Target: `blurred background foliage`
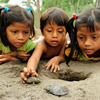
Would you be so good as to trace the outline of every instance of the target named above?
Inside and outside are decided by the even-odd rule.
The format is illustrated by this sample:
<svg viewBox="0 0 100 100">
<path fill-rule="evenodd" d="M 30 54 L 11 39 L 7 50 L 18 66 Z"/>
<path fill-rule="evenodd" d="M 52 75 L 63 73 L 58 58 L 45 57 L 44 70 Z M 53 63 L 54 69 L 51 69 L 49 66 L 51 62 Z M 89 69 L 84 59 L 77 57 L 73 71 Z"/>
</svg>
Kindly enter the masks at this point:
<svg viewBox="0 0 100 100">
<path fill-rule="evenodd" d="M 34 12 L 35 18 L 35 25 L 38 29 L 39 27 L 39 22 L 41 14 L 47 9 L 51 7 L 58 7 L 62 9 L 67 13 L 70 18 L 71 18 L 73 13 L 76 13 L 78 15 L 79 13 L 87 8 L 98 6 L 100 6 L 100 0 L 22 0 L 21 6 L 27 7 L 31 7 L 33 12 Z M 4 6 L 6 6 L 11 5 L 7 3 L 11 0 L 0 0 L 0 3 L 5 4 Z M 14 1 L 16 0 L 12 0 Z"/>
</svg>

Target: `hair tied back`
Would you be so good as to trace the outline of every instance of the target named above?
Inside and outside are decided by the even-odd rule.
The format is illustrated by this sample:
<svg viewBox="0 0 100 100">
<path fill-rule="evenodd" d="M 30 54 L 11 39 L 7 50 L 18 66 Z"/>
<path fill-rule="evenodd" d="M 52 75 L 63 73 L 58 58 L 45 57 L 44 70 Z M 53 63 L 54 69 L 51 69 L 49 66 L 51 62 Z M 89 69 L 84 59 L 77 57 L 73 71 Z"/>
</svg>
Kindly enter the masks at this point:
<svg viewBox="0 0 100 100">
<path fill-rule="evenodd" d="M 29 11 L 31 11 L 31 8 L 29 7 L 26 9 Z"/>
<path fill-rule="evenodd" d="M 4 12 L 8 12 L 9 10 L 8 6 L 7 8 L 6 6 L 4 9 Z"/>
<path fill-rule="evenodd" d="M 73 13 L 73 17 L 76 21 L 77 18 L 76 13 Z"/>
</svg>

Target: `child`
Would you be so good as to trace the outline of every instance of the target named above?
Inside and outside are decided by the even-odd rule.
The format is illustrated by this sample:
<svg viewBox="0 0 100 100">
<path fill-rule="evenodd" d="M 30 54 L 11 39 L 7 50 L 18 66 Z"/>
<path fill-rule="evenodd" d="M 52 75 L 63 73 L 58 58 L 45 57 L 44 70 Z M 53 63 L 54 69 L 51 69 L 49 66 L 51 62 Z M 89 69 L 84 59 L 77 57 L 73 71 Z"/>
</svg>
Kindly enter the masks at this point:
<svg viewBox="0 0 100 100">
<path fill-rule="evenodd" d="M 1 36 L 0 43 L 0 64 L 8 61 L 13 61 L 19 59 L 23 60 L 24 61 L 28 60 L 28 59 L 30 56 L 31 50 L 32 52 L 36 45 L 36 43 L 29 39 L 30 35 L 33 37 L 35 34 L 34 29 L 33 25 L 34 27 L 34 15 L 32 13 L 30 8 L 26 9 L 23 8 L 19 6 L 11 6 L 8 8 L 9 7 L 4 8 L 0 8 L 0 38 Z"/>
<path fill-rule="evenodd" d="M 27 67 L 28 68 L 24 68 L 24 72 L 22 73 L 21 74 L 22 81 L 25 82 L 30 75 L 33 76 L 38 76 L 37 72 L 36 72 L 40 58 L 49 59 L 50 59 L 46 65 L 47 69 L 50 69 L 51 72 L 57 72 L 55 71 L 59 70 L 59 66 L 58 66 L 60 62 L 64 61 L 64 51 L 66 43 L 67 24 L 69 19 L 67 15 L 62 9 L 54 7 L 47 9 L 42 15 L 40 19 L 40 26 L 42 34 L 44 37 L 45 38 L 41 40 L 37 45 L 33 53 L 28 62 Z"/>
<path fill-rule="evenodd" d="M 82 61 L 96 60 L 100 60 L 100 9 L 99 7 L 97 8 L 91 8 L 86 10 L 81 13 L 80 14 L 79 16 L 75 16 L 75 15 L 74 13 L 73 18 L 70 19 L 68 25 L 69 23 L 69 27 L 68 29 L 70 30 L 68 30 L 70 37 L 71 41 L 71 45 L 67 46 L 66 44 L 66 46 L 65 52 L 66 58 L 67 65 L 71 59 Z"/>
</svg>

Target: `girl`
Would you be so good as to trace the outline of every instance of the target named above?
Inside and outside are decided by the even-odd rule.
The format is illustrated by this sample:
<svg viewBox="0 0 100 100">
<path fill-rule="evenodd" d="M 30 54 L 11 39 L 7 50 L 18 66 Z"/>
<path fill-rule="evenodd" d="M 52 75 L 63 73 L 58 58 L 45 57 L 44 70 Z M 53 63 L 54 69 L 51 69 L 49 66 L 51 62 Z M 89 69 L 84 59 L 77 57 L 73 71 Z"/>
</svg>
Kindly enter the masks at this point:
<svg viewBox="0 0 100 100">
<path fill-rule="evenodd" d="M 24 72 L 22 73 L 21 74 L 22 81 L 25 82 L 26 79 L 27 81 L 28 76 L 38 76 L 37 72 L 36 72 L 40 58 L 49 59 L 50 59 L 46 65 L 47 69 L 51 68 L 50 69 L 51 72 L 57 72 L 55 71 L 59 70 L 59 66 L 58 66 L 60 62 L 64 61 L 64 51 L 66 43 L 67 24 L 69 19 L 67 15 L 62 9 L 54 7 L 47 9 L 42 15 L 40 19 L 40 26 L 42 34 L 44 37 L 45 38 L 41 40 L 37 45 L 34 52 L 33 53 L 29 60 L 27 64 L 27 68 L 24 68 Z"/>
<path fill-rule="evenodd" d="M 20 59 L 24 61 L 26 61 L 29 57 L 31 52 L 34 48 L 36 44 L 37 43 L 35 43 L 29 39 L 30 35 L 33 36 L 35 35 L 34 29 L 33 25 L 34 27 L 34 17 L 33 13 L 32 13 L 30 8 L 26 9 L 23 8 L 19 6 L 11 6 L 8 8 L 0 8 L 0 38 L 1 36 L 0 43 L 0 64 L 8 61 L 12 61 L 15 60 Z"/>
<path fill-rule="evenodd" d="M 97 8 L 91 8 L 86 10 L 81 13 L 80 14 L 79 16 L 73 15 L 73 18 L 71 18 L 68 24 L 69 24 L 69 28 L 68 29 L 70 30 L 68 30 L 71 41 L 71 45 L 67 46 L 66 44 L 65 56 L 66 54 L 66 61 L 68 65 L 68 62 L 72 59 L 82 61 L 96 60 L 100 60 L 100 9 L 99 7 Z"/>
</svg>

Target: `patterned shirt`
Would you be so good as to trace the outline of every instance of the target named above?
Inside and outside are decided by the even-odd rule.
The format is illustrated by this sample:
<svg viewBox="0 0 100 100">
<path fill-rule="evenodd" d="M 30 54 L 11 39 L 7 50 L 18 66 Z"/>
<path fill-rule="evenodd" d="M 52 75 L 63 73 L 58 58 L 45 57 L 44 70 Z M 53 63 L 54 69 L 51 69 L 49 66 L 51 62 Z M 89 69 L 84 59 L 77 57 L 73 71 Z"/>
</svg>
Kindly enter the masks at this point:
<svg viewBox="0 0 100 100">
<path fill-rule="evenodd" d="M 78 52 L 78 49 L 75 49 L 72 57 L 73 60 L 84 61 L 92 61 L 90 60 L 96 61 L 100 60 L 100 57 L 88 57 L 88 55 L 82 51 L 80 52 Z M 66 56 L 70 56 L 69 55 L 71 51 L 71 47 L 68 45 L 66 45 L 65 54 Z"/>
</svg>

